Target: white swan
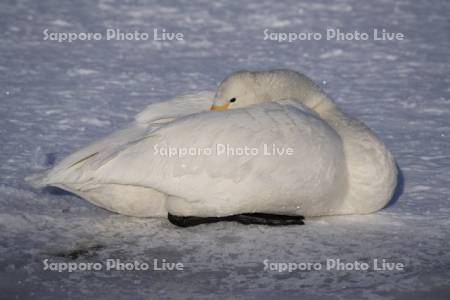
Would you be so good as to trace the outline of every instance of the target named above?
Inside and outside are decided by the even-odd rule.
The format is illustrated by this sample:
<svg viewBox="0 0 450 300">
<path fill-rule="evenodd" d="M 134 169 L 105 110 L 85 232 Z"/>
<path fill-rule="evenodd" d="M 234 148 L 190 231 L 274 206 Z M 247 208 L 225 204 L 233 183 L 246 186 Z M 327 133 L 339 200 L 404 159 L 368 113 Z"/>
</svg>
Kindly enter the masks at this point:
<svg viewBox="0 0 450 300">
<path fill-rule="evenodd" d="M 133 216 L 162 216 L 168 213 L 179 216 L 218 217 L 251 212 L 291 215 L 315 216 L 345 214 L 361 214 L 374 212 L 385 206 L 392 196 L 396 184 L 397 170 L 393 157 L 379 138 L 361 122 L 346 115 L 306 76 L 290 70 L 275 70 L 264 72 L 238 72 L 226 78 L 220 85 L 216 94 L 205 92 L 151 105 L 130 126 L 72 154 L 39 179 L 41 184 L 56 186 L 72 192 L 106 209 Z M 245 149 L 254 151 L 239 155 Z M 209 110 L 213 96 L 214 100 L 211 109 L 216 111 Z"/>
</svg>

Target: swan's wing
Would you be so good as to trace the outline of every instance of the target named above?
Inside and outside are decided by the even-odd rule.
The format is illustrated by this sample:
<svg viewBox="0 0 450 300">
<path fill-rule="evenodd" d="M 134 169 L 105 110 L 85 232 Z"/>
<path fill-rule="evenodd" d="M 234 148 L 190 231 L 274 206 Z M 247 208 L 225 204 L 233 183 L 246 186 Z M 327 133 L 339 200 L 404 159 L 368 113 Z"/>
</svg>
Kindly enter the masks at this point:
<svg viewBox="0 0 450 300">
<path fill-rule="evenodd" d="M 100 161 L 105 157 L 109 157 L 113 153 L 125 148 L 129 144 L 139 140 L 149 132 L 158 127 L 157 125 L 132 123 L 128 127 L 114 132 L 78 150 L 66 157 L 55 165 L 54 167 L 44 173 L 36 174 L 26 178 L 26 180 L 36 187 L 40 187 L 58 182 L 60 177 L 64 174 L 73 170 L 82 168 L 85 164 L 93 160 Z"/>
<path fill-rule="evenodd" d="M 214 98 L 214 92 L 208 91 L 204 91 L 196 93 L 183 95 L 170 100 L 149 105 L 149 106 L 135 117 L 136 122 L 141 123 L 145 123 L 164 122 L 168 120 L 172 120 L 179 117 L 208 110 L 210 107 Z"/>
<path fill-rule="evenodd" d="M 131 145 L 135 144 L 149 136 L 153 131 L 176 118 L 208 109 L 213 99 L 213 92 L 200 92 L 200 93 L 181 96 L 168 101 L 148 106 L 143 112 L 136 116 L 136 120 L 124 129 L 115 132 L 75 152 L 64 159 L 47 172 L 30 176 L 25 179 L 37 188 L 47 185 L 56 186 L 72 192 L 101 207 L 124 214 L 136 216 L 161 216 L 167 214 L 166 205 L 166 195 L 152 188 L 122 183 L 112 184 L 102 182 L 101 177 L 95 174 L 86 180 L 82 175 L 91 173 L 102 165 L 113 158 Z"/>
<path fill-rule="evenodd" d="M 162 126 L 145 137 L 91 168 L 87 167 L 66 177 L 66 181 L 88 181 L 94 178 L 98 182 L 117 184 L 127 184 L 152 188 L 171 196 L 170 206 L 183 214 L 190 214 L 189 208 L 196 207 L 196 215 L 215 215 L 220 209 L 220 214 L 231 214 L 237 211 L 251 211 L 255 201 L 260 201 L 259 209 L 267 204 L 267 212 L 280 193 L 289 201 L 298 200 L 298 190 L 303 189 L 302 193 L 322 193 L 316 181 L 319 177 L 322 185 L 331 184 L 341 170 L 333 164 L 343 160 L 340 150 L 340 138 L 333 130 L 314 114 L 296 107 L 280 105 L 274 102 L 249 108 L 217 112 L 204 112 L 177 119 Z M 265 148 L 273 146 L 285 149 L 290 148 L 294 149 L 295 155 L 265 155 Z M 297 177 L 291 175 L 305 173 L 305 182 L 300 184 Z M 253 199 L 256 190 L 259 199 Z M 320 178 L 320 174 L 327 174 L 326 178 Z M 308 184 L 314 186 L 306 188 Z"/>
<path fill-rule="evenodd" d="M 142 112 L 135 117 L 136 121 L 131 123 L 125 128 L 114 132 L 101 139 L 90 144 L 82 148 L 68 156 L 46 173 L 32 176 L 27 179 L 36 186 L 40 186 L 52 183 L 56 181 L 60 181 L 62 174 L 72 172 L 73 169 L 81 169 L 89 162 L 90 168 L 100 164 L 103 160 L 128 147 L 128 145 L 140 140 L 159 127 L 164 123 L 181 116 L 190 114 L 209 109 L 209 108 L 215 93 L 204 91 L 198 93 L 180 96 L 170 100 L 150 105 Z"/>
</svg>

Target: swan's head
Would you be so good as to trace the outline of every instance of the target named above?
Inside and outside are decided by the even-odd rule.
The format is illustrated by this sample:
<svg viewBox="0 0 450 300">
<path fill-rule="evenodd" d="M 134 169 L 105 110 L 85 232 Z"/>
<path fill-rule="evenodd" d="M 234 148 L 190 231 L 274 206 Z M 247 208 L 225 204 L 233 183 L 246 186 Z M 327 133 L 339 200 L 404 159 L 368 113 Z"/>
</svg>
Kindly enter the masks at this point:
<svg viewBox="0 0 450 300">
<path fill-rule="evenodd" d="M 245 107 L 266 102 L 288 100 L 292 100 L 300 102 L 304 105 L 314 110 L 322 103 L 331 101 L 311 79 L 297 72 L 289 70 L 274 70 L 270 71 L 261 71 L 257 72 L 241 71 L 231 74 L 222 81 L 218 87 L 214 101 L 210 110 L 220 110 Z"/>
<path fill-rule="evenodd" d="M 263 102 L 261 97 L 257 96 L 261 94 L 260 83 L 260 79 L 255 72 L 241 71 L 232 74 L 225 78 L 220 84 L 217 90 L 211 110 L 222 110 L 232 108 L 237 108 L 244 107 Z"/>
</svg>

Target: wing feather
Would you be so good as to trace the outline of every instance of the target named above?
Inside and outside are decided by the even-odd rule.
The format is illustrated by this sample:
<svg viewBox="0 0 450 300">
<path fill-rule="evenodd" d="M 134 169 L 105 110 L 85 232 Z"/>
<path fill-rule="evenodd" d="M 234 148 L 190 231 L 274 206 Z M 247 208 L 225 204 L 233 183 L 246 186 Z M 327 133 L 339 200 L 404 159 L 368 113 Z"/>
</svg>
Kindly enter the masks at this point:
<svg viewBox="0 0 450 300">
<path fill-rule="evenodd" d="M 170 100 L 149 105 L 147 108 L 135 117 L 135 122 L 130 123 L 126 128 L 116 131 L 105 137 L 82 148 L 65 158 L 45 174 L 31 178 L 37 185 L 41 185 L 70 180 L 76 181 L 80 173 L 84 173 L 88 169 L 95 169 L 104 162 L 107 161 L 131 145 L 143 139 L 165 123 L 177 118 L 209 109 L 214 92 L 203 91 L 195 94 L 180 96 Z"/>
<path fill-rule="evenodd" d="M 81 179 L 86 180 L 93 176 L 110 183 L 123 183 L 154 188 L 169 195 L 194 202 L 199 201 L 204 208 L 213 198 L 216 202 L 215 208 L 230 213 L 234 206 L 230 203 L 255 203 L 248 199 L 255 194 L 255 190 L 260 191 L 269 204 L 272 195 L 277 192 L 273 188 L 284 187 L 287 197 L 296 197 L 299 189 L 298 177 L 288 175 L 305 173 L 305 184 L 317 185 L 314 178 L 326 168 L 330 168 L 330 183 L 339 166 L 332 169 L 330 165 L 342 159 L 341 153 L 333 148 L 341 142 L 336 133 L 315 115 L 304 109 L 272 103 L 252 107 L 218 112 L 204 112 L 183 117 L 158 128 L 151 135 L 128 147 L 93 172 L 84 174 Z M 290 148 L 295 149 L 295 155 L 265 155 L 265 148 L 272 145 L 285 149 Z M 243 155 L 226 151 L 219 154 L 219 144 L 222 149 L 257 149 L 257 156 L 249 152 Z M 193 149 L 189 155 L 180 155 L 180 151 L 189 151 Z M 226 207 L 218 207 L 216 203 L 227 203 Z M 170 148 L 179 151 L 170 156 Z M 201 149 L 209 149 L 207 153 Z M 314 192 L 315 188 L 307 190 Z"/>
</svg>

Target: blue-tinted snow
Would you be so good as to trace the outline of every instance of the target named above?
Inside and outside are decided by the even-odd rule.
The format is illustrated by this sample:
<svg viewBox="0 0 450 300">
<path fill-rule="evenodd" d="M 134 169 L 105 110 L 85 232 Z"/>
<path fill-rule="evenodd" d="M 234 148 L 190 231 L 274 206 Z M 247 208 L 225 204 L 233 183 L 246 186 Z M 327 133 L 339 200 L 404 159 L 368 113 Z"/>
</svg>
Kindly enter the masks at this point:
<svg viewBox="0 0 450 300">
<path fill-rule="evenodd" d="M 92 298 L 131 297 L 136 299 L 193 297 L 215 295 L 220 298 L 239 297 L 258 298 L 325 296 L 331 298 L 405 298 L 444 297 L 449 295 L 450 171 L 450 1 L 373 1 L 339 0 L 331 4 L 326 1 L 259 1 L 226 3 L 206 1 L 44 1 L 18 0 L 0 2 L 0 288 L 2 298 Z M 377 132 L 393 152 L 403 175 L 394 204 L 376 214 L 365 216 L 332 217 L 307 220 L 307 226 L 276 228 L 221 223 L 187 229 L 175 228 L 165 220 L 131 218 L 110 213 L 95 207 L 72 195 L 51 189 L 36 190 L 24 183 L 24 177 L 47 168 L 77 148 L 123 126 L 149 103 L 166 99 L 181 93 L 214 88 L 225 75 L 240 69 L 266 69 L 283 67 L 301 71 L 315 79 L 345 110 L 361 119 Z M 182 272 L 95 272 L 57 273 L 42 270 L 42 260 L 72 261 L 59 255 L 79 249 L 91 249 L 74 261 L 102 261 L 108 258 L 119 258 L 125 261 L 161 259 L 184 262 L 186 269 Z M 286 273 L 264 272 L 262 261 L 293 262 L 323 261 L 327 258 L 338 258 L 347 262 L 384 258 L 406 264 L 404 272 L 331 272 L 319 271 Z M 183 32 L 185 42 L 80 41 L 71 43 L 42 41 L 45 28 L 57 32 L 103 32 L 108 28 L 130 31 L 152 32 L 154 28 Z M 405 33 L 406 41 L 308 41 L 285 43 L 263 40 L 265 27 L 277 32 L 321 32 L 330 27 L 350 31 L 371 32 L 375 27 Z"/>
</svg>

